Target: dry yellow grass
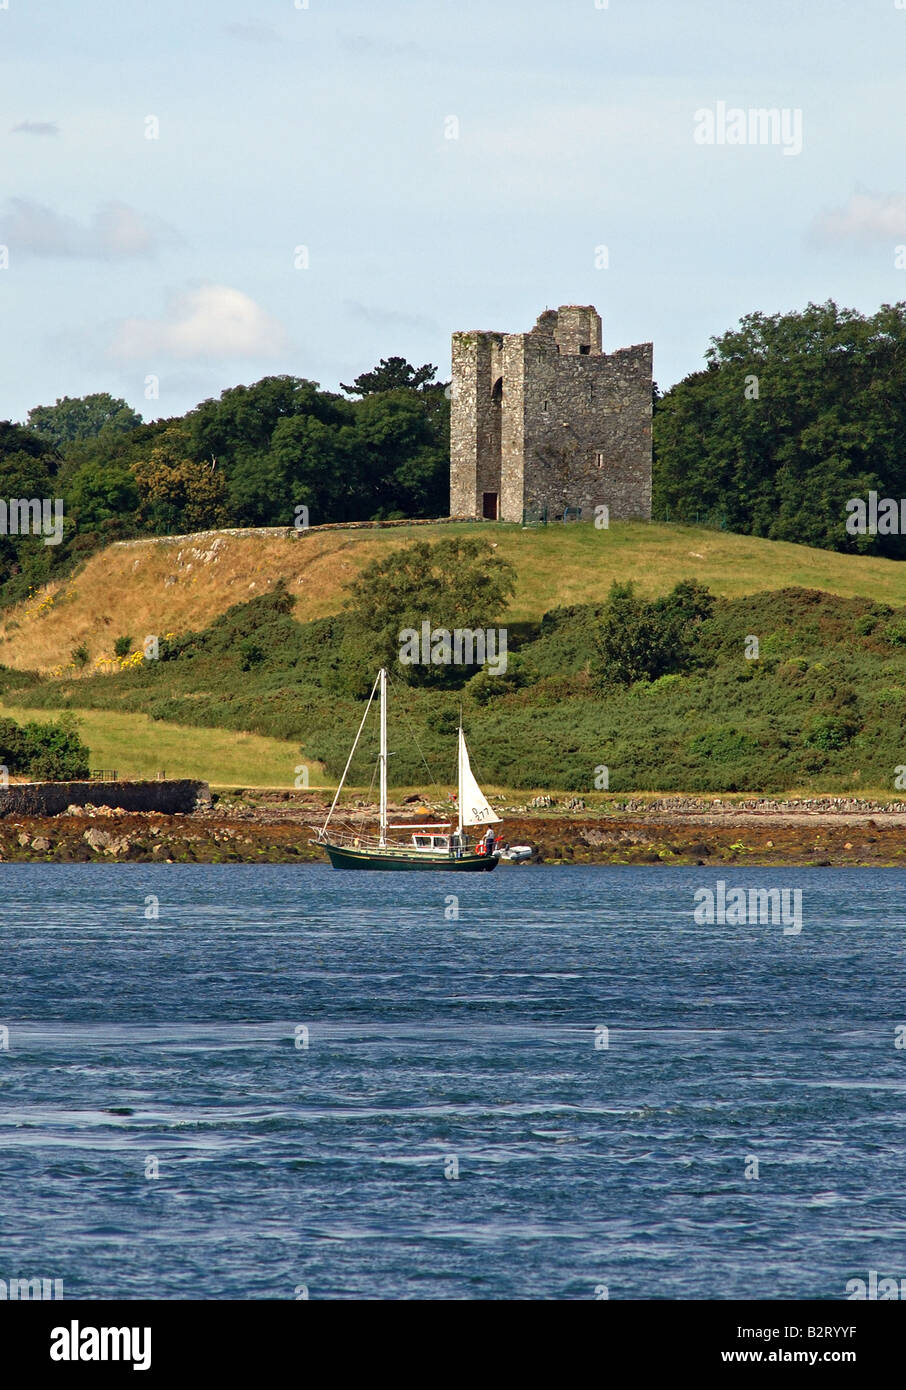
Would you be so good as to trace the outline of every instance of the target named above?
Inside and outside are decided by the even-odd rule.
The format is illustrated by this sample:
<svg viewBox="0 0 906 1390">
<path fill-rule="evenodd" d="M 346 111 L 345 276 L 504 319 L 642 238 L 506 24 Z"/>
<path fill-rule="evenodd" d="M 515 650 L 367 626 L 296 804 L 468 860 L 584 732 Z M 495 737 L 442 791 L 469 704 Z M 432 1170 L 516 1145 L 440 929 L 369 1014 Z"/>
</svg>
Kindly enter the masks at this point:
<svg viewBox="0 0 906 1390">
<path fill-rule="evenodd" d="M 681 578 L 696 578 L 725 597 L 794 585 L 906 604 L 906 566 L 893 561 L 844 555 L 786 543 L 685 526 L 619 522 L 604 532 L 585 524 L 525 530 L 516 525 L 441 525 L 368 530 L 211 532 L 192 537 L 151 539 L 114 545 L 92 557 L 71 580 L 52 585 L 5 613 L 0 621 L 0 663 L 47 672 L 68 665 L 73 649 L 84 643 L 93 662 L 112 655 L 115 638 L 129 634 L 137 646 L 146 635 L 200 629 L 233 604 L 268 590 L 282 577 L 297 598 L 296 615 L 301 621 L 340 611 L 344 585 L 372 559 L 416 539 L 430 541 L 457 534 L 486 536 L 517 568 L 520 582 L 508 615 L 514 621 L 539 617 L 551 607 L 603 600 L 613 579 L 635 579 L 644 594 L 663 593 Z"/>
</svg>

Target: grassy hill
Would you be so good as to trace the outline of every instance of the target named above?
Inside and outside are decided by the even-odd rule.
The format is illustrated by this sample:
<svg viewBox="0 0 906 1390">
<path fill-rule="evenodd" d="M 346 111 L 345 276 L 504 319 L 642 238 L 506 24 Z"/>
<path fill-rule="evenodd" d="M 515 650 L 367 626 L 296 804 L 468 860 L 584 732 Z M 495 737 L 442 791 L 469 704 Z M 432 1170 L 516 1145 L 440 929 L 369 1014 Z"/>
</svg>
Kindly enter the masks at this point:
<svg viewBox="0 0 906 1390">
<path fill-rule="evenodd" d="M 868 792 L 895 795 L 898 769 L 906 764 L 906 619 L 892 605 L 813 589 L 790 587 L 720 598 L 703 625 L 694 666 L 651 680 L 599 690 L 593 678 L 599 603 L 569 605 L 511 626 L 511 668 L 506 679 L 489 683 L 480 676 L 461 690 L 413 688 L 395 680 L 391 718 L 390 783 L 395 787 L 451 785 L 455 761 L 455 731 L 460 705 L 478 779 L 488 785 L 593 792 L 600 768 L 608 768 L 610 791 Z M 164 658 L 110 673 L 48 679 L 27 672 L 0 671 L 0 689 L 6 702 L 31 710 L 87 709 L 106 712 L 93 718 L 149 716 L 155 724 L 284 740 L 294 761 L 323 766 L 328 781 L 339 776 L 362 713 L 362 704 L 344 693 L 341 640 L 353 621 L 333 616 L 299 622 L 280 597 L 266 593 L 235 606 L 164 650 Z M 351 784 L 367 788 L 373 780 L 376 727 L 371 724 L 351 769 Z M 760 658 L 746 659 L 746 640 L 753 634 L 760 640 Z M 673 575 L 649 576 L 648 591 L 663 588 Z M 266 776 L 243 777 L 236 781 L 262 783 Z M 768 583 L 779 578 L 775 563 Z"/>
<path fill-rule="evenodd" d="M 137 646 L 146 635 L 201 629 L 237 603 L 271 589 L 281 578 L 296 598 L 295 618 L 304 622 L 340 611 L 344 585 L 372 559 L 415 539 L 434 540 L 457 533 L 487 536 L 518 569 L 518 588 L 506 618 L 513 622 L 533 622 L 554 608 L 603 601 L 613 579 L 635 579 L 643 595 L 666 593 L 681 578 L 695 578 L 728 599 L 789 585 L 817 589 L 842 596 L 870 598 L 896 606 L 906 604 L 906 566 L 895 561 L 847 555 L 696 527 L 622 522 L 600 531 L 587 523 L 527 529 L 514 525 L 463 525 L 310 531 L 299 534 L 278 530 L 215 533 L 118 543 L 93 556 L 72 579 L 46 587 L 0 616 L 0 663 L 10 667 L 62 674 L 77 647 L 85 646 L 89 671 L 99 664 L 112 671 L 114 641 L 128 635 Z"/>
</svg>

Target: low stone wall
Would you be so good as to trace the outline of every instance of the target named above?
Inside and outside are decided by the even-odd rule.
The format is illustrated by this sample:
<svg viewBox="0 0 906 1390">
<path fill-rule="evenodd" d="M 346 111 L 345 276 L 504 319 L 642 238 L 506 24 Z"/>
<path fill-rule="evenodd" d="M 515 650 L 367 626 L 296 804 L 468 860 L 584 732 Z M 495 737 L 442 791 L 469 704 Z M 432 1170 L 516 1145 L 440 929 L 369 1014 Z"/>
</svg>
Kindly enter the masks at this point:
<svg viewBox="0 0 906 1390">
<path fill-rule="evenodd" d="M 88 804 L 139 812 L 157 811 L 165 814 L 188 813 L 212 803 L 208 783 L 189 779 L 147 781 L 99 781 L 19 783 L 0 790 L 0 816 L 12 815 L 51 816 L 65 812 L 68 806 Z"/>
<path fill-rule="evenodd" d="M 298 529 L 293 527 L 225 528 L 175 535 L 145 536 L 112 543 L 111 548 L 135 548 L 140 546 L 181 545 L 191 542 L 196 543 L 223 537 L 257 537 L 272 536 L 298 540 L 310 534 L 333 531 L 422 527 L 473 522 L 479 519 L 469 515 L 460 515 L 434 518 L 408 518 L 404 519 L 357 521 L 342 523 L 321 523 Z"/>
<path fill-rule="evenodd" d="M 609 812 L 642 812 L 676 814 L 708 814 L 745 813 L 754 815 L 801 814 L 901 814 L 906 813 L 906 801 L 878 802 L 851 796 L 819 796 L 801 799 L 777 798 L 747 798 L 739 800 L 717 797 L 685 797 L 677 795 L 658 798 L 616 798 L 600 808 Z"/>
</svg>

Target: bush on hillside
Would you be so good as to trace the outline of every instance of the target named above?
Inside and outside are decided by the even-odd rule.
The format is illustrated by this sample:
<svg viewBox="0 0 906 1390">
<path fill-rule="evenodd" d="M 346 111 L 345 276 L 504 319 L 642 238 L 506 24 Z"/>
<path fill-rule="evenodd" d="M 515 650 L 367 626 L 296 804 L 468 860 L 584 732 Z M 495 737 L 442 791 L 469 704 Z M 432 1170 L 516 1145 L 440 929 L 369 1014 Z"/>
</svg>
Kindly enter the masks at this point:
<svg viewBox="0 0 906 1390">
<path fill-rule="evenodd" d="M 638 681 L 655 681 L 668 674 L 685 672 L 693 666 L 698 648 L 698 628 L 713 610 L 714 598 L 707 589 L 693 581 L 680 581 L 668 595 L 651 602 L 637 596 L 632 581 L 622 585 L 614 582 L 601 615 L 595 638 L 595 658 L 592 665 L 592 680 L 597 690 L 605 690 L 612 685 L 630 685 Z"/>
<path fill-rule="evenodd" d="M 414 643 L 420 648 L 423 626 L 427 621 L 430 631 L 485 630 L 493 626 L 515 590 L 516 571 L 486 540 L 456 536 L 433 543 L 416 542 L 371 563 L 348 586 L 349 632 L 340 663 L 350 672 L 350 688 L 359 694 L 368 683 L 365 675 L 383 666 L 409 685 L 460 686 L 480 669 L 475 661 L 465 664 L 400 660 L 404 632 L 415 633 Z"/>
</svg>

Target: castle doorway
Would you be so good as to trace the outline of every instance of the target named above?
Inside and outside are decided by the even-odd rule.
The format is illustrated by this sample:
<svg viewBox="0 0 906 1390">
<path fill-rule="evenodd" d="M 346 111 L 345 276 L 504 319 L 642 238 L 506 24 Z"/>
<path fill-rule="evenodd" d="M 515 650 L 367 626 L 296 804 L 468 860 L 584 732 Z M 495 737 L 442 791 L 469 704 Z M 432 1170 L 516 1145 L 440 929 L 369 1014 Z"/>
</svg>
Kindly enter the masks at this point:
<svg viewBox="0 0 906 1390">
<path fill-rule="evenodd" d="M 498 519 L 498 492 L 484 492 L 482 513 L 483 519 L 494 520 Z"/>
</svg>

